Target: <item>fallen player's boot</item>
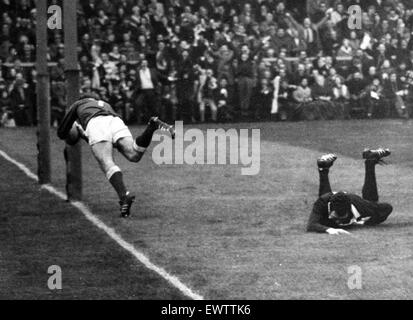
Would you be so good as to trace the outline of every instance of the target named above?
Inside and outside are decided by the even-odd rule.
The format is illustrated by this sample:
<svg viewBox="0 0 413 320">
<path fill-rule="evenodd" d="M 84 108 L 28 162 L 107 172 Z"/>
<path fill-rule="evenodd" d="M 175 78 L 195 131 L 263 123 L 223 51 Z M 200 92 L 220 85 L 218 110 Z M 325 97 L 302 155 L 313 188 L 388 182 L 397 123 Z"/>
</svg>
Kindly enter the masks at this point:
<svg viewBox="0 0 413 320">
<path fill-rule="evenodd" d="M 334 154 L 328 154 L 321 156 L 317 161 L 318 169 L 327 169 L 331 168 L 334 163 L 337 159 L 337 156 Z"/>
<path fill-rule="evenodd" d="M 385 149 L 381 148 L 376 150 L 365 149 L 363 153 L 363 159 L 368 160 L 372 160 L 377 162 L 378 163 L 385 163 L 382 159 L 391 155 L 391 151 L 389 149 Z"/>
<path fill-rule="evenodd" d="M 134 202 L 136 197 L 132 195 L 128 192 L 124 198 L 119 202 L 120 206 L 121 217 L 126 218 L 128 218 L 130 215 L 130 210 Z"/>
<path fill-rule="evenodd" d="M 157 117 L 152 117 L 149 122 L 149 125 L 156 127 L 156 129 L 158 129 L 164 131 L 168 131 L 171 135 L 172 139 L 175 139 L 175 130 L 174 126 L 168 124 L 162 121 Z"/>
</svg>

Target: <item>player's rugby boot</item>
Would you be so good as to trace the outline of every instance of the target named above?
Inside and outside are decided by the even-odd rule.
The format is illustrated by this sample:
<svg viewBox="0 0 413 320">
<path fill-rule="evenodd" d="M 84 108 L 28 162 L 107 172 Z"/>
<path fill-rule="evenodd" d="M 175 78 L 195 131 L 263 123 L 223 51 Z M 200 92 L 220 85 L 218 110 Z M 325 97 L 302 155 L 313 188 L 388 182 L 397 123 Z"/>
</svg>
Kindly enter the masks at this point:
<svg viewBox="0 0 413 320">
<path fill-rule="evenodd" d="M 372 160 L 377 162 L 378 163 L 382 164 L 386 164 L 383 159 L 383 158 L 387 157 L 391 155 L 391 151 L 388 149 L 378 148 L 380 149 L 375 150 L 365 149 L 363 153 L 363 159 L 368 160 Z"/>
<path fill-rule="evenodd" d="M 130 210 L 134 202 L 136 197 L 132 195 L 128 192 L 124 198 L 119 202 L 120 206 L 121 217 L 124 218 L 128 218 L 130 215 Z"/>
<path fill-rule="evenodd" d="M 329 169 L 334 163 L 337 159 L 337 156 L 334 154 L 328 154 L 321 156 L 317 161 L 318 168 L 321 169 Z"/>
<path fill-rule="evenodd" d="M 154 126 L 158 129 L 169 132 L 171 135 L 172 139 L 175 139 L 175 130 L 174 126 L 168 124 L 162 121 L 157 117 L 152 117 L 149 122 L 149 125 L 153 125 Z"/>
</svg>

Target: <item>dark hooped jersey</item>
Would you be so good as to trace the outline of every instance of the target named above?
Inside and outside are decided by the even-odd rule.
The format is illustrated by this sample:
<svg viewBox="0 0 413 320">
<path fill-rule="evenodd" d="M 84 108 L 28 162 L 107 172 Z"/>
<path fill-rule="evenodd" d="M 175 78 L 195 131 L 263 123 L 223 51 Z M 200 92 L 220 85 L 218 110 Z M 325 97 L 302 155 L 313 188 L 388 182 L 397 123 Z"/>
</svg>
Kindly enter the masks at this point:
<svg viewBox="0 0 413 320">
<path fill-rule="evenodd" d="M 353 221 L 356 222 L 359 220 L 365 220 L 365 225 L 371 226 L 379 224 L 386 220 L 392 211 L 393 209 L 391 205 L 386 203 L 379 203 L 366 200 L 354 194 L 348 194 L 352 205 Z M 329 219 L 331 198 L 335 193 L 328 193 L 319 198 L 315 203 L 308 222 L 307 229 L 308 232 L 317 232 L 321 233 L 326 232 L 327 229 L 332 228 L 344 228 L 342 226 Z M 345 226 L 349 228 L 352 224 Z"/>
<path fill-rule="evenodd" d="M 110 116 L 119 117 L 119 116 L 108 103 L 100 100 L 96 100 L 91 98 L 86 98 L 88 99 L 83 99 L 76 102 L 70 107 L 61 124 L 58 130 L 58 137 L 63 140 L 66 139 L 75 121 L 78 121 L 85 131 L 90 120 L 96 117 L 101 116 Z"/>
</svg>

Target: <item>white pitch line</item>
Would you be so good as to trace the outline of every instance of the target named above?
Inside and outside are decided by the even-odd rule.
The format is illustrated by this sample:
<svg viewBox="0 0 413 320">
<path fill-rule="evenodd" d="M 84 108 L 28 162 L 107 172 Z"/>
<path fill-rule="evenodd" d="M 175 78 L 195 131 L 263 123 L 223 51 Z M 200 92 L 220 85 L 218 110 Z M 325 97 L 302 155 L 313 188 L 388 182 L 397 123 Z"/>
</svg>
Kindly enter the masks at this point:
<svg viewBox="0 0 413 320">
<path fill-rule="evenodd" d="M 170 274 L 162 268 L 155 265 L 144 254 L 140 252 L 131 244 L 126 241 L 112 228 L 108 226 L 94 214 L 81 202 L 71 202 L 70 204 L 83 214 L 93 225 L 102 230 L 120 246 L 131 254 L 148 269 L 155 272 L 186 296 L 194 300 L 204 300 L 204 298 L 196 293 L 180 281 L 177 277 Z M 26 176 L 37 182 L 39 181 L 39 177 L 23 164 L 12 158 L 6 153 L 0 149 L 0 156 L 20 169 Z M 62 192 L 50 185 L 45 185 L 41 187 L 61 199 L 65 201 L 67 196 Z"/>
</svg>

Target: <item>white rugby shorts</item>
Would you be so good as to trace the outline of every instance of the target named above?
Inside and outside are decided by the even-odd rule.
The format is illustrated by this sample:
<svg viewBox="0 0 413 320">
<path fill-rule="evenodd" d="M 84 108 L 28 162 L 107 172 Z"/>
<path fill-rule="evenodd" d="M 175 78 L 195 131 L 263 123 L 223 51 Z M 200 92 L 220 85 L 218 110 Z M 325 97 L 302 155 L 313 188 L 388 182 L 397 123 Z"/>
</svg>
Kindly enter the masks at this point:
<svg viewBox="0 0 413 320">
<path fill-rule="evenodd" d="M 98 143 L 105 142 L 110 142 L 115 145 L 120 139 L 128 137 L 133 137 L 129 129 L 125 124 L 121 118 L 113 116 L 98 116 L 90 120 L 88 124 L 85 132 L 89 140 L 89 145 L 92 146 Z"/>
</svg>

